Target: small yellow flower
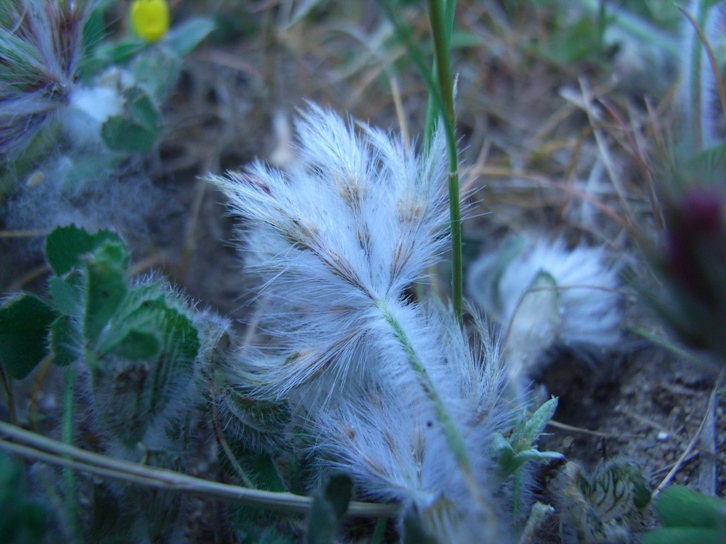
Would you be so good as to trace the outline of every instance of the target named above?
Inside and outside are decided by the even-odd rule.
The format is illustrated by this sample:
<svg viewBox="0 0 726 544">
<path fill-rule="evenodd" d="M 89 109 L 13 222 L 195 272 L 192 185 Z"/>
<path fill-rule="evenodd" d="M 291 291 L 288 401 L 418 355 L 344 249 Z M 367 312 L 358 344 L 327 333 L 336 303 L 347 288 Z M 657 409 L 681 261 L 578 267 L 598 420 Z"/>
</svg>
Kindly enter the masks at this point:
<svg viewBox="0 0 726 544">
<path fill-rule="evenodd" d="M 131 5 L 130 14 L 131 25 L 135 33 L 144 40 L 148 42 L 154 42 L 160 39 L 167 33 L 169 26 L 169 12 L 166 0 L 133 0 Z"/>
</svg>

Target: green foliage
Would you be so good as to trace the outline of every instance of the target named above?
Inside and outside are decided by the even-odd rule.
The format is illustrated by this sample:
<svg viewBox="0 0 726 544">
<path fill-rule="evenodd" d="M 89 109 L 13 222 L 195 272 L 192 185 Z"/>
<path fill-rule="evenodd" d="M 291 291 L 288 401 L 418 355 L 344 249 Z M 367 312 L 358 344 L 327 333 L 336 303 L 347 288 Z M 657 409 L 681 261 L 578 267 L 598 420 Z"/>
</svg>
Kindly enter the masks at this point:
<svg viewBox="0 0 726 544">
<path fill-rule="evenodd" d="M 102 230 L 92 234 L 71 225 L 54 229 L 46 238 L 44 248 L 46 260 L 57 277 L 67 275 L 72 269 L 81 265 L 81 257 L 99 248 L 107 242 L 120 242 L 120 238 L 116 234 L 106 230 Z"/>
<path fill-rule="evenodd" d="M 4 544 L 35 544 L 40 541 L 46 531 L 46 516 L 45 509 L 39 504 L 31 500 L 27 495 L 22 468 L 3 453 L 0 453 L 0 513 L 0 541 Z"/>
<path fill-rule="evenodd" d="M 97 344 L 101 333 L 111 319 L 117 312 L 126 295 L 126 280 L 125 275 L 128 264 L 128 257 L 122 244 L 118 242 L 108 242 L 89 255 L 84 267 L 85 285 L 85 307 L 83 323 L 83 334 L 86 340 L 92 344 Z"/>
<path fill-rule="evenodd" d="M 92 234 L 73 226 L 56 228 L 48 235 L 45 246 L 46 258 L 54 274 L 48 281 L 49 303 L 34 295 L 24 294 L 9 299 L 0 310 L 0 351 L 8 374 L 19 379 L 24 377 L 48 354 L 56 365 L 84 365 L 89 375 L 87 398 L 91 401 L 89 408 L 106 439 L 126 458 L 173 470 L 182 470 L 185 465 L 189 412 L 194 406 L 188 402 L 201 343 L 191 309 L 167 286 L 160 282 L 135 283 L 128 278 L 129 255 L 120 238 L 111 232 L 103 231 Z M 85 532 L 93 541 L 126 543 L 148 538 L 156 542 L 166 542 L 173 532 L 181 507 L 182 496 L 177 493 L 149 488 L 140 490 L 123 486 L 100 487 L 94 483 L 93 508 Z M 64 437 L 71 442 L 70 416 L 73 397 L 71 393 L 64 417 Z M 67 493 L 74 492 L 71 479 Z M 71 366 L 69 372 L 82 372 Z M 74 387 L 72 378 L 66 387 Z"/>
<path fill-rule="evenodd" d="M 79 228 L 69 226 L 56 229 L 48 236 L 45 244 L 47 261 L 56 275 L 49 279 L 50 304 L 34 295 L 24 294 L 9 299 L 0 309 L 0 354 L 8 374 L 18 379 L 25 377 L 45 356 L 52 353 L 55 364 L 66 365 L 82 360 L 90 367 L 91 387 L 99 419 L 105 423 L 105 430 L 130 447 L 137 442 L 193 377 L 193 363 L 200 349 L 198 333 L 182 302 L 167 288 L 158 283 L 132 284 L 128 278 L 129 255 L 118 236 L 106 230 L 91 234 Z"/>
<path fill-rule="evenodd" d="M 90 65 L 94 67 L 94 72 L 99 72 L 106 67 L 116 65 L 123 65 L 129 62 L 137 55 L 147 48 L 148 44 L 141 39 L 135 36 L 129 36 L 121 39 L 115 42 L 104 42 L 96 48 L 92 59 L 88 61 Z"/>
<path fill-rule="evenodd" d="M 605 29 L 608 22 L 606 16 L 602 13 L 594 19 L 584 14 L 573 22 L 567 22 L 555 20 L 547 42 L 540 46 L 534 45 L 533 49 L 554 63 L 564 66 L 583 61 L 601 62 L 605 59 L 606 51 L 603 38 Z"/>
<path fill-rule="evenodd" d="M 403 518 L 403 529 L 402 542 L 405 544 L 437 544 L 437 540 L 429 535 L 424 529 L 421 524 L 419 515 L 416 510 L 417 509 L 410 507 L 412 508 L 407 508 Z"/>
<path fill-rule="evenodd" d="M 78 353 L 80 353 L 81 346 L 76 343 L 78 339 L 74 333 L 74 328 L 71 319 L 68 315 L 61 315 L 51 325 L 49 338 L 50 344 L 50 349 L 54 356 L 53 363 L 59 366 L 67 366 L 75 361 Z"/>
<path fill-rule="evenodd" d="M 557 398 L 553 397 L 537 409 L 528 420 L 524 420 L 517 424 L 509 438 L 505 438 L 501 433 L 494 432 L 491 441 L 492 454 L 498 462 L 497 470 L 499 477 L 503 480 L 512 475 L 514 476 L 513 489 L 513 514 L 516 521 L 520 516 L 520 486 L 523 466 L 529 461 L 547 462 L 565 458 L 562 454 L 555 452 L 540 452 L 536 446 L 536 442 L 555 412 L 558 404 Z"/>
<path fill-rule="evenodd" d="M 330 475 L 319 490 L 315 493 L 313 503 L 309 511 L 307 524 L 306 539 L 306 544 L 329 544 L 333 542 L 338 524 L 346 512 L 352 496 L 353 486 L 352 478 L 343 474 Z"/>
<path fill-rule="evenodd" d="M 283 401 L 272 401 L 257 399 L 248 392 L 229 386 L 222 388 L 216 398 L 217 408 L 220 420 L 224 422 L 224 432 L 230 442 L 240 442 L 248 451 L 276 454 L 289 448 L 289 440 L 284 432 L 291 419 L 291 414 L 287 403 Z"/>
<path fill-rule="evenodd" d="M 164 38 L 163 44 L 174 52 L 180 58 L 189 54 L 215 29 L 215 23 L 211 18 L 203 17 L 195 17 L 187 20 L 172 28 Z"/>
<path fill-rule="evenodd" d="M 46 258 L 55 275 L 47 282 L 52 305 L 33 295 L 22 295 L 7 302 L 0 310 L 0 320 L 5 316 L 4 341 L 0 346 L 6 350 L 33 342 L 36 348 L 12 357 L 7 364 L 23 369 L 25 375 L 46 355 L 48 346 L 53 351 L 56 364 L 68 365 L 74 357 L 72 347 L 81 347 L 86 363 L 93 364 L 110 355 L 132 360 L 148 360 L 157 356 L 162 377 L 182 366 L 189 366 L 196 356 L 200 346 L 196 331 L 190 319 L 184 315 L 161 286 L 154 284 L 131 286 L 127 278 L 129 259 L 126 249 L 118 236 L 106 230 L 91 234 L 83 230 L 70 226 L 57 228 L 47 236 L 45 247 Z M 51 340 L 47 346 L 45 340 L 49 335 Z M 163 377 L 154 381 L 159 386 Z"/>
<path fill-rule="evenodd" d="M 214 28 L 214 23 L 209 18 L 193 18 L 171 29 L 158 46 L 150 45 L 136 38 L 129 38 L 110 47 L 101 53 L 107 57 L 108 64 L 123 64 L 129 62 L 129 66 L 135 85 L 124 91 L 124 110 L 122 114 L 109 117 L 101 127 L 101 139 L 110 150 L 131 154 L 149 152 L 154 145 L 161 131 L 162 119 L 159 107 L 178 78 L 183 57 L 190 53 Z"/>
<path fill-rule="evenodd" d="M 291 544 L 298 541 L 293 535 L 294 533 L 291 528 L 283 523 L 276 523 L 275 516 L 263 510 L 257 508 L 241 507 L 233 507 L 233 512 L 231 518 L 233 526 L 241 535 L 239 544 Z"/>
<path fill-rule="evenodd" d="M 554 452 L 540 452 L 536 446 L 536 441 L 556 411 L 558 400 L 553 397 L 536 410 L 530 418 L 519 423 L 515 428 L 510 437 L 506 439 L 501 433 L 494 433 L 492 440 L 492 451 L 498 462 L 498 471 L 503 478 L 517 473 L 527 461 L 537 461 L 548 462 L 552 460 L 558 460 L 564 458 L 561 454 Z"/>
<path fill-rule="evenodd" d="M 33 294 L 22 294 L 5 301 L 0 310 L 0 363 L 10 376 L 16 379 L 21 379 L 28 375 L 33 369 L 47 355 L 46 344 L 47 332 L 57 315 L 51 306 Z"/>
<path fill-rule="evenodd" d="M 643 544 L 667 544 L 679 542 L 696 542 L 706 544 L 723 544 L 726 540 L 726 500 L 715 497 L 709 497 L 684 487 L 674 486 L 663 490 L 656 503 L 656 512 L 665 527 L 648 533 L 642 540 Z"/>
<path fill-rule="evenodd" d="M 106 26 L 104 12 L 112 0 L 98 0 L 90 11 L 83 26 L 82 35 L 84 54 L 81 58 L 77 73 L 82 80 L 86 80 L 90 78 L 94 72 L 101 70 L 104 66 L 101 62 L 94 62 L 96 49 L 101 45 L 103 40 L 106 36 Z"/>
<path fill-rule="evenodd" d="M 150 44 L 135 36 L 115 37 L 107 26 L 111 19 L 106 12 L 115 2 L 108 0 L 63 3 L 62 7 L 47 10 L 51 19 L 42 24 L 32 24 L 24 14 L 35 10 L 35 0 L 14 1 L 12 7 L 0 9 L 0 43 L 4 60 L 0 65 L 0 100 L 4 105 L 0 146 L 4 151 L 0 164 L 0 197 L 33 172 L 61 170 L 61 176 L 76 188 L 87 182 L 98 182 L 104 171 L 117 169 L 125 155 L 149 152 L 156 145 L 163 125 L 161 107 L 178 79 L 183 59 L 214 30 L 213 19 L 206 17 L 194 17 L 175 25 L 161 41 Z M 67 66 L 65 61 L 53 58 L 50 54 L 59 44 L 69 51 L 82 51 L 77 60 Z M 55 152 L 59 145 L 64 150 L 62 169 Z M 61 66 L 69 71 L 56 81 Z M 122 112 L 114 115 L 117 103 L 121 105 Z M 29 28 L 18 31 L 26 23 Z M 90 137 L 94 145 L 87 145 Z"/>
<path fill-rule="evenodd" d="M 123 114 L 110 117 L 103 125 L 101 129 L 101 137 L 109 149 L 129 153 L 148 152 L 155 142 L 161 128 L 161 115 L 149 96 L 139 86 L 134 86 L 124 92 L 125 101 Z"/>
</svg>

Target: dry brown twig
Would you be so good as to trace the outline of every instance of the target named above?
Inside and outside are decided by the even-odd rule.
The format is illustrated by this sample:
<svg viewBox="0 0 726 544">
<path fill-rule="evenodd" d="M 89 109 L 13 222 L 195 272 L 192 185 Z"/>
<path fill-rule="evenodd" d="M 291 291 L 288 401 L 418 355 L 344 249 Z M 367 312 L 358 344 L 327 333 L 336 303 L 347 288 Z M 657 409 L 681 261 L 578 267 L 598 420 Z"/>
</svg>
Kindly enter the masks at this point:
<svg viewBox="0 0 726 544">
<path fill-rule="evenodd" d="M 705 414 L 698 429 L 689 442 L 686 448 L 673 467 L 657 487 L 652 494 L 652 501 L 654 501 L 662 490 L 667 486 L 674 477 L 693 449 L 701 434 L 712 410 L 715 402 L 716 396 L 724 375 L 724 369 L 719 374 L 719 375 L 711 392 Z"/>
<path fill-rule="evenodd" d="M 4 422 L 0 422 L 0 449 L 28 458 L 46 463 L 65 466 L 106 478 L 111 478 L 138 485 L 192 494 L 214 499 L 267 508 L 271 510 L 293 513 L 306 513 L 312 503 L 312 498 L 284 492 L 270 492 L 213 482 L 164 469 L 156 468 L 129 462 L 90 452 L 24 430 Z M 349 504 L 346 516 L 368 518 L 391 517 L 397 515 L 400 506 L 393 504 L 382 504 L 355 502 Z"/>
</svg>

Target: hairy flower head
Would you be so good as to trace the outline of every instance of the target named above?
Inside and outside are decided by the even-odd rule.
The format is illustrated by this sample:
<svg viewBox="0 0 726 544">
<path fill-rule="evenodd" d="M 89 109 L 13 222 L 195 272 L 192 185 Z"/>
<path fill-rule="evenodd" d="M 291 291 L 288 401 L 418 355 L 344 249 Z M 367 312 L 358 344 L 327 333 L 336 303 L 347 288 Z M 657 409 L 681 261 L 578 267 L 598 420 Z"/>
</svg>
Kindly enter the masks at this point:
<svg viewBox="0 0 726 544">
<path fill-rule="evenodd" d="M 448 207 L 445 185 L 443 136 L 438 133 L 425 157 L 408 151 L 400 140 L 368 126 L 347 124 L 337 116 L 312 106 L 298 125 L 298 161 L 285 173 L 257 163 L 245 173 L 211 178 L 229 197 L 232 210 L 242 216 L 246 266 L 260 276 L 260 329 L 270 340 L 256 351 L 248 347 L 239 359 L 240 378 L 258 394 L 286 401 L 293 415 L 310 435 L 310 450 L 322 464 L 350 472 L 364 495 L 404 502 L 430 533 L 450 542 L 474 542 L 494 534 L 498 525 L 488 499 L 488 440 L 504 412 L 497 406 L 502 374 L 490 340 L 485 342 L 486 357 L 476 358 L 450 309 L 411 300 L 406 291 L 439 257 L 445 248 Z"/>
<path fill-rule="evenodd" d="M 260 275 L 265 331 L 283 340 L 270 359 L 257 361 L 267 386 L 281 395 L 329 370 L 342 379 L 379 350 L 368 342 L 376 323 L 381 324 L 380 305 L 400 306 L 405 291 L 442 252 L 446 242 L 447 203 L 444 184 L 443 139 L 438 138 L 427 160 L 407 151 L 401 141 L 368 126 L 347 124 L 335 115 L 312 106 L 298 124 L 298 160 L 287 174 L 256 162 L 246 173 L 211 178 L 229 197 L 231 209 L 245 219 L 246 266 Z"/>
<path fill-rule="evenodd" d="M 92 2 L 85 0 L 4 0 L 0 8 L 0 153 L 11 157 L 22 151 L 43 126 L 50 120 L 54 111 L 58 108 L 66 105 L 82 54 L 82 31 Z"/>
<path fill-rule="evenodd" d="M 617 268 L 609 264 L 606 252 L 599 248 L 585 247 L 567 248 L 562 240 L 549 241 L 545 240 L 533 241 L 522 238 L 508 240 L 495 254 L 485 256 L 471 266 L 468 279 L 468 290 L 472 298 L 487 314 L 506 328 L 507 334 L 504 347 L 509 361 L 508 369 L 511 384 L 521 393 L 527 385 L 527 379 L 548 349 L 557 343 L 586 350 L 615 348 L 620 339 L 621 309 Z"/>
<path fill-rule="evenodd" d="M 541 283 L 551 283 L 550 290 L 556 293 L 557 319 L 559 323 L 555 328 L 556 339 L 569 344 L 588 344 L 605 347 L 613 346 L 619 339 L 619 329 L 620 319 L 617 268 L 609 264 L 606 252 L 599 248 L 581 246 L 569 250 L 562 240 L 549 241 L 541 240 L 535 242 L 522 239 L 514 239 L 505 244 L 496 254 L 484 257 L 471 266 L 468 281 L 469 291 L 473 299 L 493 318 L 505 324 L 509 322 L 521 308 L 538 277 L 543 278 Z"/>
</svg>

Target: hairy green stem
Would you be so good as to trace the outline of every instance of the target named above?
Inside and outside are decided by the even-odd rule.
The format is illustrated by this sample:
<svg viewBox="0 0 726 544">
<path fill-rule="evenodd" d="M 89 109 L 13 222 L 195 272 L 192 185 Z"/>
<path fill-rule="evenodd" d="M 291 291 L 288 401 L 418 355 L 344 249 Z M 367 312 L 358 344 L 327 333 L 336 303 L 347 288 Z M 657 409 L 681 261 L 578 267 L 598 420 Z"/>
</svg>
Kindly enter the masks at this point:
<svg viewBox="0 0 726 544">
<path fill-rule="evenodd" d="M 512 508 L 513 514 L 513 518 L 515 521 L 519 519 L 520 513 L 520 503 L 521 499 L 520 495 L 521 483 L 522 471 L 522 467 L 519 467 L 515 472 L 513 482 L 512 496 L 513 500 L 513 504 Z"/>
<path fill-rule="evenodd" d="M 72 446 L 73 430 L 73 409 L 74 391 L 75 373 L 73 365 L 69 365 L 66 369 L 65 374 L 63 400 L 63 409 L 61 425 L 61 440 L 67 445 Z M 80 534 L 80 530 L 76 496 L 75 476 L 72 468 L 64 465 L 63 476 L 66 497 L 65 502 L 68 509 L 69 517 L 71 525 L 71 531 L 77 541 L 79 541 Z"/>
<path fill-rule="evenodd" d="M 5 371 L 0 362 L 0 381 L 2 381 L 4 389 L 6 394 L 6 398 L 8 413 L 9 420 L 11 424 L 16 424 L 15 406 L 13 393 L 11 379 L 10 377 L 6 375 Z"/>
<path fill-rule="evenodd" d="M 416 376 L 426 396 L 433 405 L 436 418 L 442 428 L 446 440 L 458 466 L 464 475 L 465 479 L 471 479 L 471 470 L 465 445 L 461 436 L 451 420 L 441 399 L 436 391 L 435 387 L 428 373 L 416 351 L 407 336 L 401 325 L 391 313 L 384 301 L 378 301 L 377 305 L 387 323 L 391 326 L 396 338 L 406 355 L 411 369 Z"/>
<path fill-rule="evenodd" d="M 444 405 L 435 388 L 421 360 L 400 324 L 387 307 L 384 301 L 378 301 L 377 305 L 386 321 L 391 327 L 397 340 L 406 354 L 410 367 L 416 375 L 427 397 L 433 405 L 436 417 L 443 429 L 444 434 L 458 465 L 463 472 L 470 473 L 470 468 L 467 454 L 463 440 L 450 419 Z"/>
<path fill-rule="evenodd" d="M 227 457 L 243 483 L 247 488 L 255 489 L 256 487 L 237 460 L 234 454 L 226 440 L 220 427 L 216 402 L 216 397 L 214 392 L 212 392 L 213 424 L 215 434 L 219 443 L 222 447 Z"/>
<path fill-rule="evenodd" d="M 481 513 L 487 520 L 487 525 L 492 528 L 496 525 L 496 517 L 490 506 L 486 502 L 474 478 L 465 444 L 449 415 L 444 404 L 435 387 L 422 361 L 401 325 L 392 314 L 383 300 L 377 300 L 376 307 L 380 310 L 383 317 L 392 329 L 396 339 L 405 353 L 411 369 L 414 373 L 426 396 L 433 406 L 436 419 L 441 426 L 444 436 L 467 489 L 471 498 L 479 507 Z"/>
<path fill-rule="evenodd" d="M 458 159 L 455 131 L 455 116 L 450 56 L 450 38 L 452 29 L 455 1 L 451 0 L 444 7 L 444 0 L 428 0 L 429 18 L 433 36 L 436 68 L 436 73 L 441 101 L 441 112 L 446 134 L 448 173 L 448 186 L 450 213 L 450 225 L 452 248 L 452 303 L 456 317 L 460 325 L 463 323 L 463 275 L 462 252 L 461 218 L 459 194 Z"/>
</svg>

